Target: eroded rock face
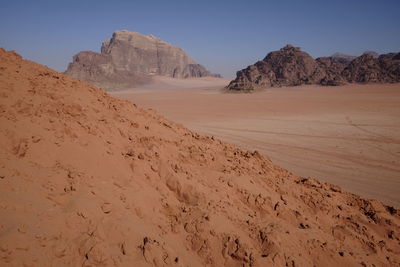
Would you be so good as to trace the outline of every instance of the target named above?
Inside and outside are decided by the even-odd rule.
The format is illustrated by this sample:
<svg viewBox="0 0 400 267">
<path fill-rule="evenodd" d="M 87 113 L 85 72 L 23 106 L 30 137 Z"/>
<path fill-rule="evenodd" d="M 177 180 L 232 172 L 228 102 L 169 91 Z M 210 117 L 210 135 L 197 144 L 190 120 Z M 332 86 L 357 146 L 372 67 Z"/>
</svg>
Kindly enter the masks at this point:
<svg viewBox="0 0 400 267">
<path fill-rule="evenodd" d="M 202 77 L 207 76 L 214 76 L 201 65 L 197 63 L 192 59 L 180 48 L 163 41 L 153 36 L 146 36 L 138 33 L 125 31 L 115 31 L 111 39 L 104 41 L 101 48 L 101 53 L 89 52 L 81 52 L 74 56 L 73 62 L 69 64 L 66 74 L 93 84 L 102 88 L 111 90 L 127 88 L 133 87 L 150 81 L 152 75 L 159 75 L 177 78 Z"/>
<path fill-rule="evenodd" d="M 323 70 L 323 77 L 318 83 L 322 85 L 333 86 L 342 85 L 346 82 L 345 80 L 341 75 L 342 72 L 349 63 L 351 61 L 346 57 L 342 57 L 332 56 L 330 57 L 321 57 L 316 59 L 316 61 L 321 69 Z"/>
<path fill-rule="evenodd" d="M 74 56 L 73 62 L 69 64 L 66 74 L 99 87 L 111 90 L 133 87 L 133 86 L 146 83 L 150 81 L 150 76 L 133 72 L 119 68 L 115 64 L 111 55 L 109 54 L 97 53 L 90 51 L 83 51 Z"/>
<path fill-rule="evenodd" d="M 384 83 L 400 82 L 400 53 L 392 53 L 380 55 L 379 57 L 370 53 L 364 53 L 363 55 L 353 60 L 343 71 L 342 76 L 349 82 L 367 83 L 370 82 L 380 82 Z"/>
<path fill-rule="evenodd" d="M 380 56 L 379 56 L 378 60 L 381 67 L 384 71 L 386 76 L 386 80 L 389 82 L 400 82 L 400 53 L 387 53 L 389 54 L 384 54 Z"/>
<path fill-rule="evenodd" d="M 259 61 L 243 70 L 237 72 L 237 78 L 228 85 L 228 89 L 233 90 L 251 91 L 268 87 L 291 86 L 314 83 L 322 78 L 323 73 L 319 66 L 311 56 L 298 48 L 288 45 L 278 51 L 271 52 L 261 61 Z"/>
<path fill-rule="evenodd" d="M 371 82 L 386 82 L 391 83 L 400 81 L 400 53 L 393 53 L 377 56 L 377 53 L 367 52 L 359 57 L 354 57 L 338 53 L 328 57 L 322 57 L 314 59 L 308 54 L 293 46 L 288 45 L 278 51 L 271 52 L 261 61 L 259 61 L 243 70 L 237 72 L 237 77 L 226 88 L 233 91 L 249 92 L 270 87 L 291 86 L 295 86 L 305 84 L 317 84 L 331 86 L 341 85 L 350 82 L 364 83 Z"/>
</svg>

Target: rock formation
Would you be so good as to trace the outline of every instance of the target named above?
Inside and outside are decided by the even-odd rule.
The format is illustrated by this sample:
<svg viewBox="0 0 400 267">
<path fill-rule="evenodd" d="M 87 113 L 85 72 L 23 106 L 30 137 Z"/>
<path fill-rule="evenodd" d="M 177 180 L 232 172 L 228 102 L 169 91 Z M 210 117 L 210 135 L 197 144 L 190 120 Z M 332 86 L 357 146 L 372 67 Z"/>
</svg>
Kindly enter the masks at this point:
<svg viewBox="0 0 400 267">
<path fill-rule="evenodd" d="M 261 61 L 259 61 L 243 70 L 237 72 L 237 78 L 229 84 L 228 88 L 231 90 L 251 91 L 268 87 L 291 86 L 314 83 L 322 78 L 322 72 L 317 63 L 311 56 L 297 48 L 290 45 L 288 45 L 278 51 L 271 52 Z"/>
<path fill-rule="evenodd" d="M 180 48 L 163 41 L 151 35 L 147 36 L 137 33 L 123 30 L 114 32 L 112 38 L 103 42 L 100 53 L 84 51 L 79 53 L 73 57 L 73 62 L 69 64 L 67 71 L 65 73 L 71 76 L 108 90 L 131 88 L 136 85 L 146 83 L 150 81 L 152 75 L 159 75 L 177 78 L 182 78 L 212 76 L 218 76 L 212 74 L 199 64 L 195 62 Z"/>
<path fill-rule="evenodd" d="M 168 120 L 151 110 L 144 110 L 127 101 L 116 99 L 97 88 L 32 62 L 22 60 L 16 53 L 0 50 L 0 266 L 9 266 L 136 266 L 367 266 L 400 266 L 400 214 L 395 208 L 345 192 L 337 186 L 309 178 L 298 177 L 275 165 L 267 158 L 255 151 L 246 151 L 212 137 L 202 136 Z"/>
<path fill-rule="evenodd" d="M 347 82 L 357 82 L 361 83 L 374 82 L 400 82 L 400 65 L 399 54 L 392 53 L 378 56 L 375 52 L 367 52 L 359 57 L 354 57 L 338 53 L 328 57 L 321 57 L 314 60 L 310 55 L 291 45 L 288 45 L 278 51 L 271 52 L 262 60 L 238 72 L 235 80 L 231 81 L 227 88 L 233 91 L 249 92 L 270 87 L 291 86 L 306 84 L 317 84 L 334 86 L 343 84 Z"/>
<path fill-rule="evenodd" d="M 347 67 L 343 70 L 342 75 L 348 82 L 368 83 L 369 82 L 382 82 L 387 83 L 396 82 L 400 82 L 400 53 L 394 53 L 384 54 L 377 57 L 373 54 L 369 53 L 364 53 L 362 56 L 358 57 L 349 63 Z"/>
<path fill-rule="evenodd" d="M 327 85 L 332 86 L 341 85 L 345 83 L 345 79 L 343 78 L 341 74 L 342 72 L 349 63 L 350 61 L 348 57 L 341 57 L 333 55 L 334 56 L 328 57 L 321 57 L 316 59 L 317 64 L 318 62 L 319 67 L 323 73 L 323 78 L 315 82 L 323 85 Z"/>
</svg>

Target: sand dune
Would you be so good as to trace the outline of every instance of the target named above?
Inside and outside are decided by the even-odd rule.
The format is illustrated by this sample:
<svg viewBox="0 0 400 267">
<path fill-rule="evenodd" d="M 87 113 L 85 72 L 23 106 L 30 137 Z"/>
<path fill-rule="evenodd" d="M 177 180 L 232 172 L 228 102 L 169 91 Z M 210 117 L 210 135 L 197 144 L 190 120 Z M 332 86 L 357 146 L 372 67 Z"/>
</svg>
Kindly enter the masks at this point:
<svg viewBox="0 0 400 267">
<path fill-rule="evenodd" d="M 123 95 L 116 93 L 117 96 L 133 100 L 140 105 L 153 108 L 175 121 L 179 122 L 193 130 L 218 137 L 248 149 L 256 149 L 271 158 L 273 162 L 305 177 L 316 177 L 341 186 L 350 191 L 366 197 L 378 199 L 399 207 L 400 199 L 400 84 L 349 85 L 338 87 L 323 87 L 311 86 L 273 89 L 255 94 L 222 94 L 218 91 L 221 87 L 216 84 L 208 89 L 184 90 L 183 85 L 177 85 L 175 91 L 132 91 Z"/>
<path fill-rule="evenodd" d="M 369 201 L 344 191 L 339 187 L 313 179 L 301 178 L 273 164 L 270 160 L 254 150 L 247 151 L 214 138 L 197 134 L 164 118 L 154 111 L 140 108 L 129 102 L 113 98 L 99 89 L 28 61 L 23 61 L 16 53 L 0 51 L 0 266 L 356 266 L 395 266 L 400 264 L 400 217 L 397 210 L 378 201 Z"/>
</svg>

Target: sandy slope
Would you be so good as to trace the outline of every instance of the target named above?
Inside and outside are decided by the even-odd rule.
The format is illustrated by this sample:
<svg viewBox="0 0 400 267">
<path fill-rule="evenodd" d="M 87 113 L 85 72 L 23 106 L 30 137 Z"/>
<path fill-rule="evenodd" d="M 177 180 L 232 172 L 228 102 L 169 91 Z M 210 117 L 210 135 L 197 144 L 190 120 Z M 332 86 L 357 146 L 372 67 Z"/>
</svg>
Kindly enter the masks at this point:
<svg viewBox="0 0 400 267">
<path fill-rule="evenodd" d="M 21 60 L 18 55 L 0 49 L 0 265 L 5 266 L 282 266 L 352 266 L 357 265 L 394 266 L 400 264 L 400 217 L 397 211 L 376 201 L 368 201 L 343 191 L 338 187 L 311 179 L 300 178 L 274 165 L 259 153 L 241 150 L 234 146 L 209 137 L 201 136 L 165 119 L 153 111 L 140 109 L 128 102 L 112 98 L 98 89 L 31 62 Z"/>
<path fill-rule="evenodd" d="M 208 89 L 183 90 L 182 86 L 176 86 L 180 90 L 156 91 L 133 91 L 123 94 L 115 93 L 120 97 L 130 99 L 143 106 L 155 108 L 170 119 L 180 122 L 191 129 L 199 132 L 213 135 L 248 149 L 256 149 L 271 158 L 273 162 L 303 176 L 318 177 L 326 181 L 342 186 L 347 190 L 366 197 L 378 199 L 400 208 L 400 84 L 372 85 L 350 85 L 339 87 L 321 87 L 313 86 L 272 89 L 264 92 L 252 94 L 219 94 L 217 84 Z"/>
</svg>

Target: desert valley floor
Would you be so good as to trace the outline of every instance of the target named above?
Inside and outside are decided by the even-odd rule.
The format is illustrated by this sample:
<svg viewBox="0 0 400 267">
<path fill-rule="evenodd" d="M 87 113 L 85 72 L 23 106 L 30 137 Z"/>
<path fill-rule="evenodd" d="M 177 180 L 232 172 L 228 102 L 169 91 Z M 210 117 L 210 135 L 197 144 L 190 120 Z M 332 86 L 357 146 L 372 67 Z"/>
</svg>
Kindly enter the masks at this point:
<svg viewBox="0 0 400 267">
<path fill-rule="evenodd" d="M 220 90 L 229 80 L 209 78 L 203 79 L 177 80 L 160 79 L 156 84 L 121 92 L 115 92 L 111 95 L 131 100 L 140 106 L 157 110 L 168 118 L 198 132 L 215 136 L 248 149 L 258 150 L 271 158 L 274 163 L 304 177 L 315 177 L 341 186 L 347 190 L 365 197 L 377 199 L 400 208 L 400 84 L 352 85 L 333 87 L 303 86 L 299 87 L 277 88 L 251 94 L 224 93 Z"/>
</svg>

